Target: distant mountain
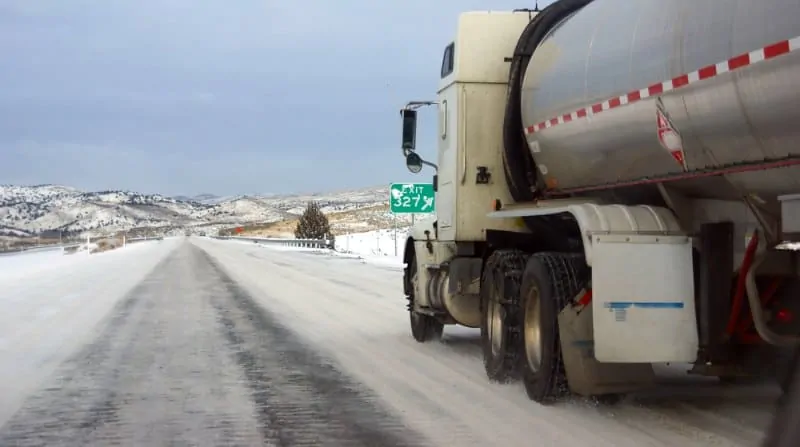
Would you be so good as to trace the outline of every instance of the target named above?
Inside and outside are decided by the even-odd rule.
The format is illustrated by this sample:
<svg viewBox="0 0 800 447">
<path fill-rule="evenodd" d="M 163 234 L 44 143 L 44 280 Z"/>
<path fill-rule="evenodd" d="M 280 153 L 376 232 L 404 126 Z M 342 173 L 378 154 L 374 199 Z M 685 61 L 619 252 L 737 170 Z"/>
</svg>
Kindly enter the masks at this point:
<svg viewBox="0 0 800 447">
<path fill-rule="evenodd" d="M 205 193 L 194 196 L 174 196 L 173 198 L 180 201 L 193 202 L 203 203 L 210 204 L 215 204 L 225 200 L 230 199 L 228 197 L 216 196 L 218 195 L 208 193 Z"/>
<path fill-rule="evenodd" d="M 65 234 L 81 234 L 85 232 L 113 232 L 124 230 L 148 228 L 161 230 L 196 227 L 208 231 L 216 231 L 210 227 L 273 222 L 294 218 L 301 214 L 309 200 L 317 200 L 325 213 L 373 207 L 387 203 L 388 187 L 368 188 L 327 193 L 288 195 L 245 195 L 233 197 L 222 197 L 212 194 L 202 194 L 192 197 L 169 197 L 157 194 L 145 194 L 127 191 L 108 191 L 88 192 L 65 186 L 53 185 L 19 186 L 0 186 L 0 236 L 14 237 L 36 235 L 49 230 Z"/>
</svg>

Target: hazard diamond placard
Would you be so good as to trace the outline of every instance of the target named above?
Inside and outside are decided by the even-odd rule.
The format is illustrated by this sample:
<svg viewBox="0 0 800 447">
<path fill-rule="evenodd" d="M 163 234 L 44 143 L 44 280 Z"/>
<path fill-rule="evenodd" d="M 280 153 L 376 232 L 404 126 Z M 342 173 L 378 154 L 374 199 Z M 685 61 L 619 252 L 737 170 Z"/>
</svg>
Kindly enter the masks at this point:
<svg viewBox="0 0 800 447">
<path fill-rule="evenodd" d="M 659 98 L 656 109 L 657 119 L 657 133 L 659 142 L 671 155 L 676 162 L 681 166 L 684 171 L 688 170 L 683 149 L 682 138 L 680 134 L 674 127 L 664 109 L 663 104 Z"/>
</svg>

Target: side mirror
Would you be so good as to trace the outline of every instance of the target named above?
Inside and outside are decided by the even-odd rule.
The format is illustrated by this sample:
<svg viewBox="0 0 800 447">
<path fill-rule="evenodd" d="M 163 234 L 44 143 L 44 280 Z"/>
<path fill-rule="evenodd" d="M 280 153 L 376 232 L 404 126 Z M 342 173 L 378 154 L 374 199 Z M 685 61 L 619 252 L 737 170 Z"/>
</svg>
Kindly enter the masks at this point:
<svg viewBox="0 0 800 447">
<path fill-rule="evenodd" d="M 410 152 L 415 150 L 416 130 L 417 110 L 403 109 L 401 115 L 403 120 L 402 139 L 402 148 L 404 153 Z"/>
<path fill-rule="evenodd" d="M 417 153 L 413 152 L 409 152 L 406 156 L 406 164 L 407 168 L 410 172 L 415 174 L 421 172 L 423 165 L 423 161 L 421 157 Z"/>
</svg>

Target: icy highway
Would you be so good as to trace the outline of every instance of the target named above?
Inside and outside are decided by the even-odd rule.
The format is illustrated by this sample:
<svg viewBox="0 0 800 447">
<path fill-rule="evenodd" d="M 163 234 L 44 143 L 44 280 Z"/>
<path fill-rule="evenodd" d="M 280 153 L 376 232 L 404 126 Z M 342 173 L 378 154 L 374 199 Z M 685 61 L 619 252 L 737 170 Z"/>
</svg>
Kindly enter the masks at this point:
<svg viewBox="0 0 800 447">
<path fill-rule="evenodd" d="M 137 244 L 105 253 L 77 258 L 55 254 L 19 255 L 19 261 L 2 260 L 0 266 L 26 262 L 25 256 L 38 256 L 38 265 L 15 276 L 0 274 L 0 446 L 171 445 L 229 446 L 238 445 L 488 446 L 758 446 L 779 392 L 772 384 L 724 386 L 713 380 L 666 374 L 665 383 L 652 393 L 630 396 L 615 406 L 599 406 L 578 398 L 548 407 L 529 402 L 520 383 L 492 384 L 484 376 L 476 330 L 447 327 L 442 343 L 417 344 L 410 336 L 399 267 L 371 264 L 316 251 L 282 250 L 254 244 L 201 238 L 181 238 Z"/>
</svg>

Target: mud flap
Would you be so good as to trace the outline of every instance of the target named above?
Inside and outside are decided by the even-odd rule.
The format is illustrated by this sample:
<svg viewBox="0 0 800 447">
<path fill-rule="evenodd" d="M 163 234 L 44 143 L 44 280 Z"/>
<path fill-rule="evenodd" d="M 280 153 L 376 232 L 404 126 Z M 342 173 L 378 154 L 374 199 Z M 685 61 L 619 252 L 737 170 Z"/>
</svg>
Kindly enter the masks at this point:
<svg viewBox="0 0 800 447">
<path fill-rule="evenodd" d="M 653 386 L 655 382 L 655 375 L 651 363 L 600 363 L 595 359 L 594 348 L 592 305 L 580 309 L 572 306 L 566 306 L 560 313 L 558 319 L 562 354 L 568 384 L 571 392 L 579 395 L 588 396 L 622 393 L 626 393 Z"/>
</svg>

